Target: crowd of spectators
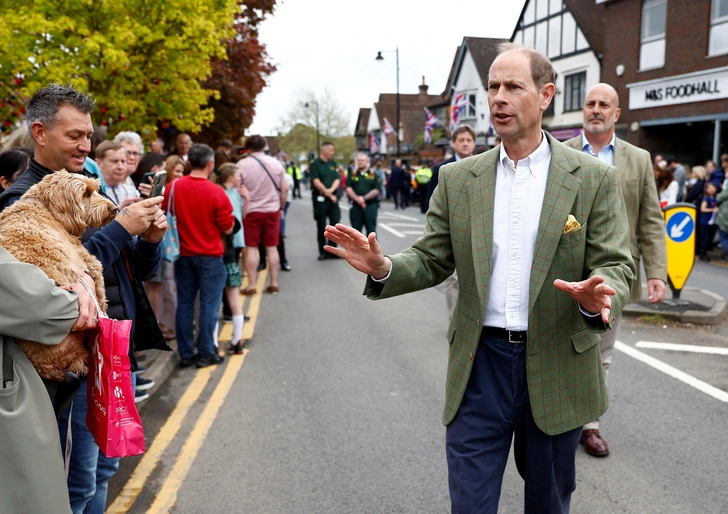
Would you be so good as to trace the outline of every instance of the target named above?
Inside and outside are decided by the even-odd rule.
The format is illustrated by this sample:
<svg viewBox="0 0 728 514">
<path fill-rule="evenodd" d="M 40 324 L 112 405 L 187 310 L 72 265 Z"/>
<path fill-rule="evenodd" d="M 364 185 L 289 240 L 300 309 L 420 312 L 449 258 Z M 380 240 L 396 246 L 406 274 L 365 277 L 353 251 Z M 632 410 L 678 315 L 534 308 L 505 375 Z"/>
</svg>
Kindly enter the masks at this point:
<svg viewBox="0 0 728 514">
<path fill-rule="evenodd" d="M 707 253 L 719 245 L 721 250 L 722 260 L 728 261 L 728 181 L 725 176 L 728 169 L 728 154 L 721 154 L 719 167 L 710 159 L 703 165 L 695 165 L 687 172 L 685 166 L 674 159 L 668 160 L 658 153 L 655 157 L 653 169 L 661 207 L 666 207 L 680 202 L 692 204 L 696 207 L 696 255 L 703 261 L 711 261 Z"/>
<path fill-rule="evenodd" d="M 245 317 L 239 295 L 243 281 L 242 262 L 250 262 L 248 276 L 254 288 L 257 269 L 254 258 L 260 241 L 265 246 L 271 268 L 269 293 L 278 293 L 277 269 L 291 270 L 287 260 L 279 263 L 276 256 L 292 176 L 288 176 L 280 161 L 264 154 L 266 143 L 261 136 L 250 136 L 244 146 L 235 147 L 229 140 L 220 141 L 215 151 L 207 144 L 194 143 L 191 134 L 178 133 L 169 152 L 162 138 L 145 143 L 137 132 L 126 131 L 113 134 L 91 124 L 94 101 L 71 87 L 52 85 L 37 92 L 27 104 L 26 125 L 18 126 L 3 142 L 0 155 L 0 210 L 20 199 L 23 193 L 45 176 L 63 170 L 99 178 L 99 192 L 118 206 L 119 213 L 114 221 L 102 229 L 88 229 L 82 238 L 85 248 L 103 264 L 109 317 L 133 320 L 129 354 L 137 404 L 145 400 L 155 383 L 143 378 L 145 349 L 169 349 L 167 342 L 176 340 L 182 366 L 195 366 L 199 368 L 224 362 L 217 340 L 219 307 L 224 297 L 233 324 L 233 337 L 227 353 L 240 354 L 244 350 L 242 336 Z M 58 455 L 50 458 L 65 459 L 69 507 L 61 497 L 57 512 L 104 513 L 109 480 L 118 469 L 119 459 L 107 458 L 99 449 L 86 426 L 86 377 L 77 377 L 80 386 L 70 407 L 61 410 L 57 421 Z M 179 239 L 179 257 L 174 259 L 164 239 L 169 211 L 176 216 Z M 163 197 L 150 198 L 153 178 L 158 171 L 166 171 Z M 47 384 L 51 402 L 39 398 L 41 408 L 46 401 L 52 417 L 53 407 L 66 400 Z M 274 184 L 255 167 L 266 167 L 276 180 Z M 247 160 L 254 164 L 249 171 Z"/>
</svg>

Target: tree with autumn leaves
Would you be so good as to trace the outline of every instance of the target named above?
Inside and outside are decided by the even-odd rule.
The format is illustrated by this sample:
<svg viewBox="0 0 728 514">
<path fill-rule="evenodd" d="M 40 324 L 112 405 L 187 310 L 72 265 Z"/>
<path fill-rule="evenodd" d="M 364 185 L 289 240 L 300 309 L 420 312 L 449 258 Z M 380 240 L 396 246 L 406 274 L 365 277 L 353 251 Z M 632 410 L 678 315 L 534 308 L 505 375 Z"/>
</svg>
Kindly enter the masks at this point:
<svg viewBox="0 0 728 514">
<path fill-rule="evenodd" d="M 98 103 L 93 116 L 95 124 L 113 126 L 112 131 L 139 130 L 152 137 L 159 127 L 196 133 L 206 127 L 221 137 L 238 135 L 252 121 L 255 98 L 265 84 L 265 78 L 276 69 L 267 62 L 266 50 L 257 40 L 256 25 L 275 8 L 275 0 L 128 0 L 122 4 L 108 0 L 0 0 L 0 39 L 5 43 L 0 58 L 0 124 L 11 123 L 21 117 L 24 103 L 34 91 L 52 82 L 68 83 L 94 95 Z"/>
</svg>

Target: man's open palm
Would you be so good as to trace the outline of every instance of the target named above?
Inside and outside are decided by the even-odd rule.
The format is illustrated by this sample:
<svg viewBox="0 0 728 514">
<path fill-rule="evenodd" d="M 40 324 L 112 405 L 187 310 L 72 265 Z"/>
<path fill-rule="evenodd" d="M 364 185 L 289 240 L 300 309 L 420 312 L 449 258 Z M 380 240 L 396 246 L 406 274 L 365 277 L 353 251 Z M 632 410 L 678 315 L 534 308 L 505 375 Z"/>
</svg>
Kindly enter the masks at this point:
<svg viewBox="0 0 728 514">
<path fill-rule="evenodd" d="M 338 224 L 335 226 L 327 225 L 324 236 L 329 240 L 339 245 L 338 247 L 324 246 L 325 251 L 347 260 L 352 267 L 366 274 L 378 279 L 386 277 L 391 268 L 391 261 L 384 256 L 378 243 L 375 233 L 371 233 L 368 238 L 357 230 L 342 224 Z"/>
</svg>

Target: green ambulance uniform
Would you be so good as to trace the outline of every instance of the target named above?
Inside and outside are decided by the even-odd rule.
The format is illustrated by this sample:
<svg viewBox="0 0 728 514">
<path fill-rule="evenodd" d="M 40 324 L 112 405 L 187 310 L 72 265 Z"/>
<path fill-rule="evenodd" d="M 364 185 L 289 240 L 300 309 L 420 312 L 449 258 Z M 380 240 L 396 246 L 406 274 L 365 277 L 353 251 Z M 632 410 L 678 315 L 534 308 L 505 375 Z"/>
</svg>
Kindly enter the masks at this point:
<svg viewBox="0 0 728 514">
<path fill-rule="evenodd" d="M 313 185 L 313 181 L 318 178 L 325 188 L 330 188 L 335 181 L 340 179 L 335 163 L 332 159 L 325 163 L 321 158 L 317 158 L 310 166 L 309 170 L 310 175 L 313 204 L 314 218 L 317 223 L 317 229 L 319 252 L 319 256 L 326 256 L 327 254 L 324 249 L 326 243 L 326 239 L 324 235 L 326 224 L 334 225 L 340 221 L 340 209 L 338 203 L 333 202 L 318 191 Z"/>
<path fill-rule="evenodd" d="M 366 229 L 365 235 L 376 231 L 376 221 L 379 204 L 379 196 L 366 201 L 366 207 L 364 208 L 354 202 L 351 204 L 350 213 L 350 220 L 352 227 L 361 232 L 363 224 Z M 374 170 L 368 169 L 363 174 L 356 170 L 351 172 L 347 181 L 347 187 L 351 187 L 355 194 L 362 197 L 374 190 L 381 192 L 382 184 L 382 180 Z"/>
</svg>

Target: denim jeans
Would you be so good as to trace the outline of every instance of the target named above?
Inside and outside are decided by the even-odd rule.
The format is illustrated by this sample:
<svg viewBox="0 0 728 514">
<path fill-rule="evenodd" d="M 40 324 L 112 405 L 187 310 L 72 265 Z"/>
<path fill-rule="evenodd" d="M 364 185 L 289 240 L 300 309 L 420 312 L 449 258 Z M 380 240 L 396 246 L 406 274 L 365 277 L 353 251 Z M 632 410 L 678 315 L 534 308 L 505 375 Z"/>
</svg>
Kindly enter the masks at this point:
<svg viewBox="0 0 728 514">
<path fill-rule="evenodd" d="M 179 353 L 182 359 L 192 359 L 195 353 L 193 337 L 194 319 L 194 304 L 198 291 L 200 296 L 197 348 L 200 356 L 210 356 L 214 354 L 213 335 L 218 317 L 218 312 L 227 275 L 223 262 L 222 257 L 203 257 L 180 257 L 175 263 L 175 275 L 177 283 L 177 294 L 176 333 Z"/>
<path fill-rule="evenodd" d="M 719 232 L 719 237 L 721 248 L 722 253 L 724 257 L 724 258 L 728 257 L 728 233 L 719 228 L 718 230 Z"/>
</svg>

